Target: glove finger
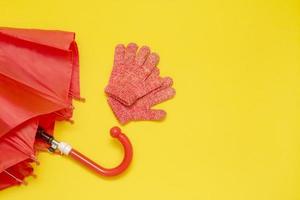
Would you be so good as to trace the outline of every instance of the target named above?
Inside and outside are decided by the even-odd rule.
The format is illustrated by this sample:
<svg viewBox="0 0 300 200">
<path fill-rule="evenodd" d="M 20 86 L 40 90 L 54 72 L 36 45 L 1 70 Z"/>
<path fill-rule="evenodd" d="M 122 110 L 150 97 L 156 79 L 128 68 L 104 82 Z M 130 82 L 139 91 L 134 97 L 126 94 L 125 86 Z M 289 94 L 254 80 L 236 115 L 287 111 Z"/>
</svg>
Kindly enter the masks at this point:
<svg viewBox="0 0 300 200">
<path fill-rule="evenodd" d="M 136 54 L 138 47 L 135 43 L 131 43 L 127 45 L 125 52 L 125 64 L 127 65 L 132 65 L 134 62 L 136 55 Z M 129 67 L 131 66 L 127 66 Z"/>
<path fill-rule="evenodd" d="M 140 48 L 137 54 L 135 59 L 135 63 L 139 66 L 142 66 L 145 62 L 150 53 L 150 48 L 146 46 L 144 46 Z"/>
<path fill-rule="evenodd" d="M 173 84 L 173 79 L 170 77 L 164 77 L 162 81 L 162 85 L 161 88 L 164 89 L 172 86 Z"/>
<path fill-rule="evenodd" d="M 151 81 L 158 78 L 160 74 L 160 70 L 156 67 L 155 67 L 147 78 L 146 81 Z"/>
<path fill-rule="evenodd" d="M 150 106 L 153 106 L 168 100 L 174 97 L 176 93 L 175 89 L 170 87 L 169 87 L 165 89 L 163 89 L 151 95 L 149 102 Z"/>
<path fill-rule="evenodd" d="M 141 96 L 141 97 L 146 95 L 156 90 L 162 86 L 163 85 L 163 81 L 165 80 L 161 79 L 163 78 L 157 77 L 156 78 L 145 81 L 143 85 L 144 85 L 143 88 L 143 94 L 138 95 Z"/>
<path fill-rule="evenodd" d="M 114 66 L 118 66 L 122 64 L 124 64 L 125 48 L 126 47 L 122 44 L 120 44 L 115 47 L 114 62 Z"/>
<path fill-rule="evenodd" d="M 175 89 L 170 87 L 164 88 L 166 87 L 162 87 L 156 91 L 154 91 L 147 95 L 142 98 L 137 102 L 138 106 L 143 107 L 149 108 L 149 109 L 153 106 L 168 100 L 174 97 L 176 93 Z"/>
<path fill-rule="evenodd" d="M 144 76 L 148 77 L 157 65 L 159 61 L 159 57 L 158 54 L 154 53 L 151 53 L 146 60 L 144 65 L 143 66 L 143 70 Z"/>
<path fill-rule="evenodd" d="M 159 77 L 154 71 L 149 77 L 146 82 L 145 81 L 147 91 L 146 94 L 154 93 L 166 88 L 171 87 L 173 85 L 173 81 L 172 78 L 168 77 L 163 78 Z M 148 87 L 150 88 L 147 88 Z"/>
<path fill-rule="evenodd" d="M 132 120 L 148 120 L 157 121 L 161 120 L 166 117 L 166 112 L 163 110 L 142 110 L 139 112 L 134 113 Z"/>
</svg>

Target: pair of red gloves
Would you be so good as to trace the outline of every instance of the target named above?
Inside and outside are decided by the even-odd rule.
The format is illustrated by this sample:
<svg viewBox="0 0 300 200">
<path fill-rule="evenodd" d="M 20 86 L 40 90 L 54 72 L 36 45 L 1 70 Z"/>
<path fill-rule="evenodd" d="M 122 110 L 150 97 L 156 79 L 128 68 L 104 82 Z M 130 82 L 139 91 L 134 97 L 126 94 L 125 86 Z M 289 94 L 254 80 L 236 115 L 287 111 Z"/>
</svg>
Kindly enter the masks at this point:
<svg viewBox="0 0 300 200">
<path fill-rule="evenodd" d="M 108 96 L 108 102 L 114 113 L 120 122 L 120 123 L 124 124 L 130 121 L 137 120 L 160 120 L 164 118 L 167 113 L 163 110 L 150 109 L 153 106 L 169 99 L 175 95 L 175 91 L 172 87 L 173 82 L 171 78 L 168 77 L 164 78 L 160 77 L 160 73 L 157 67 L 159 60 L 159 56 L 156 54 L 151 52 L 149 47 L 143 46 L 139 50 L 137 44 L 131 43 L 125 46 L 121 44 L 115 47 L 114 63 L 109 83 L 105 90 L 105 91 Z"/>
</svg>

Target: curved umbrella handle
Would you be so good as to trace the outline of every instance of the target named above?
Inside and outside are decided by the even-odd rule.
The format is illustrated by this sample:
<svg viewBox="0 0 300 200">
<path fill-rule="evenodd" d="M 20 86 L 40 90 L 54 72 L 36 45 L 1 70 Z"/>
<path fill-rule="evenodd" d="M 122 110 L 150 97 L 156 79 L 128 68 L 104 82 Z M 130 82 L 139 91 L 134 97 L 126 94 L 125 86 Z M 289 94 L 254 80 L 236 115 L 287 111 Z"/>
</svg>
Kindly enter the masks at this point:
<svg viewBox="0 0 300 200">
<path fill-rule="evenodd" d="M 123 146 L 124 150 L 124 156 L 123 160 L 117 167 L 109 169 L 103 167 L 99 165 L 76 150 L 75 149 L 71 149 L 68 155 L 74 159 L 75 160 L 79 162 L 83 165 L 97 173 L 103 176 L 115 176 L 120 174 L 127 169 L 132 160 L 133 152 L 131 143 L 127 136 L 121 132 L 121 129 L 117 127 L 113 127 L 110 131 L 112 137 L 116 138 L 120 141 Z"/>
<path fill-rule="evenodd" d="M 133 155 L 133 151 L 131 143 L 127 136 L 121 132 L 121 129 L 117 127 L 113 127 L 110 131 L 112 137 L 116 138 L 120 141 L 123 146 L 124 150 L 124 156 L 123 160 L 120 165 L 114 168 L 109 169 L 101 166 L 87 157 L 71 147 L 70 145 L 64 142 L 60 142 L 56 140 L 50 135 L 45 132 L 43 128 L 39 127 L 37 133 L 37 137 L 41 139 L 50 145 L 51 146 L 47 149 L 52 152 L 59 151 L 61 154 L 68 155 L 72 158 L 88 168 L 101 175 L 106 176 L 114 176 L 118 175 L 127 169 L 132 160 Z"/>
</svg>

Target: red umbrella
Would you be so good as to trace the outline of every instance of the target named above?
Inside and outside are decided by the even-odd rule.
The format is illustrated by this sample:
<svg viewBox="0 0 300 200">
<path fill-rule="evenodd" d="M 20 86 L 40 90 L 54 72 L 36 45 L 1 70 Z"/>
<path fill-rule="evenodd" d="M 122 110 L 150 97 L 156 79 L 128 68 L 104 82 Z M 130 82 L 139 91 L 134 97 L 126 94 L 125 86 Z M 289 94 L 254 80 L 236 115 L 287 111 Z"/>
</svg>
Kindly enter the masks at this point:
<svg viewBox="0 0 300 200">
<path fill-rule="evenodd" d="M 50 150 L 59 150 L 64 154 L 68 155 L 81 162 L 103 175 L 116 175 L 123 171 L 129 164 L 131 160 L 132 154 L 131 144 L 125 135 L 121 133 L 119 129 L 112 129 L 112 135 L 120 140 L 124 146 L 125 150 L 125 156 L 123 161 L 119 167 L 112 169 L 106 169 L 93 162 L 66 144 L 54 140 L 52 136 L 54 125 L 56 120 L 66 120 L 71 121 L 73 108 L 72 103 L 72 99 L 84 100 L 80 97 L 79 86 L 79 71 L 78 52 L 74 33 L 69 32 L 20 29 L 0 28 L 0 141 L 0 189 L 23 182 L 24 178 L 32 173 L 32 169 L 29 163 L 36 160 L 35 155 L 35 151 L 41 147 L 45 146 L 41 141 L 44 141 L 50 145 Z M 40 141 L 36 140 L 36 135 L 37 131 L 40 139 Z"/>
<path fill-rule="evenodd" d="M 38 121 L 34 119 L 22 124 L 18 129 L 11 131 L 0 139 L 0 153 L 1 151 L 0 158 L 0 190 L 11 185 L 18 184 L 22 183 L 25 177 L 32 174 L 33 170 L 29 162 L 36 161 L 35 154 L 34 144 L 35 138 L 35 133 L 38 126 Z"/>
<path fill-rule="evenodd" d="M 0 31 L 0 77 L 1 81 L 0 98 L 1 105 L 7 105 L 0 108 L 0 137 L 12 128 L 29 119 L 40 115 L 55 112 L 62 118 L 69 118 L 66 114 L 71 112 L 71 98 L 80 98 L 79 88 L 78 63 L 78 55 L 77 46 L 74 40 L 74 33 L 57 31 L 26 30 L 14 29 L 2 29 Z M 27 97 L 21 99 L 18 97 Z"/>
</svg>

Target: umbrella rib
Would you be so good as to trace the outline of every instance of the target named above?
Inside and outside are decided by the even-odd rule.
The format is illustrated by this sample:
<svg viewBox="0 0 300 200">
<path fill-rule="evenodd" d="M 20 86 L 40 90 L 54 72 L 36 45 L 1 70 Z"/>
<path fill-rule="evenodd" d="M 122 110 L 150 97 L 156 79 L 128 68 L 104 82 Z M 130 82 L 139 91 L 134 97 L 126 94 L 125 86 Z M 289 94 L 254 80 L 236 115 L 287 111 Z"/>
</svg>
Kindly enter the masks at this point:
<svg viewBox="0 0 300 200">
<path fill-rule="evenodd" d="M 70 90 L 68 94 L 69 94 L 69 96 L 73 99 L 75 99 L 82 102 L 85 102 L 87 100 L 84 98 L 79 96 L 78 98 L 76 95 L 73 94 L 75 93 Z"/>
<path fill-rule="evenodd" d="M 67 104 L 61 100 L 61 99 L 56 96 L 58 95 L 52 96 L 45 92 L 39 90 L 33 87 L 32 87 L 26 83 L 19 80 L 14 79 L 14 78 L 0 72 L 0 76 L 9 80 L 9 81 L 13 81 L 19 85 L 21 85 L 26 86 L 22 88 L 26 89 L 29 92 L 36 92 L 36 91 L 46 96 L 44 97 L 49 101 L 53 102 L 53 99 L 57 101 L 63 105 L 66 106 L 68 106 L 68 104 Z M 52 93 L 53 91 L 49 89 Z M 55 91 L 54 93 L 56 94 Z"/>
<path fill-rule="evenodd" d="M 11 173 L 6 170 L 2 171 L 4 172 L 11 177 L 17 181 L 17 182 L 27 185 L 27 182 L 20 179 Z"/>
<path fill-rule="evenodd" d="M 3 139 L 14 148 L 27 156 L 31 159 L 38 164 L 39 164 L 38 159 L 37 161 L 36 156 L 30 153 L 26 152 L 22 150 L 21 151 L 20 145 L 18 145 L 14 143 L 10 140 L 7 138 Z"/>
<path fill-rule="evenodd" d="M 61 114 L 57 111 L 53 113 L 67 121 L 68 122 L 70 122 L 72 124 L 75 122 L 71 119 L 70 119 L 62 114 Z"/>
<path fill-rule="evenodd" d="M 18 138 L 19 140 L 23 142 L 23 144 L 27 146 L 29 149 L 33 150 L 33 147 L 28 144 L 23 138 L 19 137 Z"/>
</svg>

